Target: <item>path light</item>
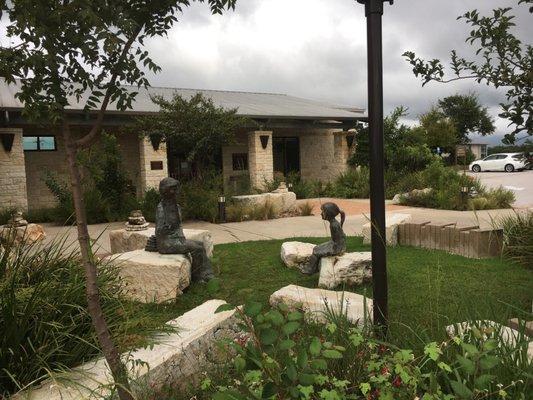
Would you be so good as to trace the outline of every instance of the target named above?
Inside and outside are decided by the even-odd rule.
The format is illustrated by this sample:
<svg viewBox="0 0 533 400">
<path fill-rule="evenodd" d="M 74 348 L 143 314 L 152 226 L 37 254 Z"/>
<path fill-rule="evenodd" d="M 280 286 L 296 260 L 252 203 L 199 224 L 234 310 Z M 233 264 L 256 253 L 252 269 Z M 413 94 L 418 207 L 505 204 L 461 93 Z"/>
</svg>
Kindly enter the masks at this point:
<svg viewBox="0 0 533 400">
<path fill-rule="evenodd" d="M 224 196 L 220 196 L 218 199 L 218 210 L 219 222 L 221 223 L 225 223 L 226 221 L 226 199 Z"/>
<path fill-rule="evenodd" d="M 370 196 L 371 230 L 372 268 L 373 292 L 373 323 L 378 326 L 381 336 L 386 336 L 388 325 L 388 295 L 386 261 L 385 232 L 385 205 L 384 172 L 383 127 L 383 81 L 382 58 L 382 26 L 383 2 L 388 1 L 391 5 L 393 0 L 356 0 L 357 2 L 365 5 L 365 13 L 367 21 L 367 58 L 368 80 L 368 115 L 370 139 Z"/>
</svg>

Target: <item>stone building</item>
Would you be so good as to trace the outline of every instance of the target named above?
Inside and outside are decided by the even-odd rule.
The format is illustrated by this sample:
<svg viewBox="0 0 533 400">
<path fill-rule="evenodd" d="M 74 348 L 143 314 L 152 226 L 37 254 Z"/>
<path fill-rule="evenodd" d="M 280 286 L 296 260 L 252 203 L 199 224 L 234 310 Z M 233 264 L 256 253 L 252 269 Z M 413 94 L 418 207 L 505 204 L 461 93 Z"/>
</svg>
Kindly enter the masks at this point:
<svg viewBox="0 0 533 400">
<path fill-rule="evenodd" d="M 140 196 L 147 188 L 156 186 L 161 178 L 169 175 L 178 177 L 190 168 L 186 161 L 179 158 L 176 149 L 169 148 L 163 143 L 157 147 L 133 134 L 118 133 L 119 128 L 132 122 L 135 116 L 157 112 L 158 108 L 151 100 L 151 96 L 159 95 L 170 99 L 175 92 L 187 98 L 199 92 L 211 98 L 216 105 L 230 109 L 237 109 L 237 114 L 248 117 L 255 125 L 235 131 L 235 142 L 222 149 L 221 167 L 226 185 L 236 185 L 241 179 L 248 180 L 253 187 L 261 187 L 267 181 L 272 180 L 275 174 L 299 173 L 303 179 L 331 180 L 346 169 L 350 138 L 347 134 L 357 120 L 365 120 L 364 109 L 347 108 L 281 94 L 165 88 L 152 87 L 145 90 L 140 90 L 132 109 L 122 113 L 110 105 L 104 120 L 105 132 L 116 134 L 126 168 Z M 22 114 L 22 105 L 15 96 L 19 85 L 9 85 L 0 80 L 0 209 L 14 207 L 25 209 L 38 209 L 52 206 L 56 201 L 43 180 L 43 173 L 48 172 L 67 178 L 65 148 L 61 134 L 53 127 L 28 121 Z M 73 99 L 69 112 L 74 134 L 81 135 L 88 130 L 95 114 L 83 110 L 83 103 L 76 103 Z"/>
</svg>

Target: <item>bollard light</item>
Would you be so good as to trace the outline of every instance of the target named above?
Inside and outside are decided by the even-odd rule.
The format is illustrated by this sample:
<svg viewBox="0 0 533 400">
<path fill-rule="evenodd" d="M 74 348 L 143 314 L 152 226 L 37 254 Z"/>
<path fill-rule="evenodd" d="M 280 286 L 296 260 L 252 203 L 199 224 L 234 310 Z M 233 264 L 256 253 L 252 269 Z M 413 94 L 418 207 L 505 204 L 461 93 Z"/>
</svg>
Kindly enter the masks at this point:
<svg viewBox="0 0 533 400">
<path fill-rule="evenodd" d="M 289 191 L 293 190 L 292 189 L 293 185 L 292 183 L 288 183 L 287 186 Z"/>
<path fill-rule="evenodd" d="M 224 196 L 220 196 L 218 199 L 218 210 L 219 222 L 223 223 L 226 222 L 226 199 Z"/>
</svg>

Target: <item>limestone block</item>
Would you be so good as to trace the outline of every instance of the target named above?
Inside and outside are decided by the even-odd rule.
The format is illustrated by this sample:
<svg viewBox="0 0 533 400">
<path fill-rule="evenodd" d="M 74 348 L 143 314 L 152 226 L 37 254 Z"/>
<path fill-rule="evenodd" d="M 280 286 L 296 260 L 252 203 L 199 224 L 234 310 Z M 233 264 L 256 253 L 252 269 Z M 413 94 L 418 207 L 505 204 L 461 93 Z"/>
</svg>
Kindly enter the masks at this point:
<svg viewBox="0 0 533 400">
<path fill-rule="evenodd" d="M 301 271 L 303 267 L 307 264 L 312 254 L 313 250 L 316 245 L 310 243 L 306 243 L 294 241 L 289 242 L 284 242 L 281 247 L 280 255 L 282 260 L 287 267 L 291 268 L 295 268 Z"/>
<path fill-rule="evenodd" d="M 344 314 L 350 322 L 361 325 L 364 323 L 366 314 L 367 321 L 371 321 L 372 313 L 373 301 L 359 294 L 343 291 L 333 291 L 321 289 L 315 289 L 307 288 L 295 285 L 288 285 L 273 293 L 270 297 L 270 304 L 273 306 L 282 303 L 286 304 L 289 308 L 304 311 L 308 319 L 320 322 L 327 322 L 326 315 L 329 310 L 337 315 Z"/>
<path fill-rule="evenodd" d="M 125 229 L 114 230 L 109 232 L 110 244 L 112 254 L 144 249 L 149 237 L 155 234 L 155 228 L 149 228 L 141 231 L 129 231 Z M 202 241 L 208 257 L 212 257 L 213 249 L 214 246 L 211 234 L 208 230 L 184 229 L 183 231 L 186 238 L 190 240 Z"/>
<path fill-rule="evenodd" d="M 291 210 L 295 206 L 296 202 L 296 194 L 293 192 L 284 192 L 280 193 L 265 193 L 261 194 L 247 195 L 233 196 L 232 198 L 236 203 L 240 203 L 244 206 L 255 208 L 256 207 L 262 206 L 268 201 L 272 202 L 272 203 L 278 212 L 286 212 Z"/>
<path fill-rule="evenodd" d="M 332 289 L 342 285 L 348 285 L 352 286 L 371 281 L 372 277 L 372 263 L 371 252 L 354 252 L 352 253 L 346 253 L 340 256 L 328 257 L 321 258 L 320 263 L 320 273 L 318 287 Z"/>
<path fill-rule="evenodd" d="M 123 280 L 125 284 L 125 295 L 130 299 L 146 303 L 152 302 L 161 303 L 174 300 L 190 285 L 191 277 L 191 262 L 187 256 L 178 254 L 161 254 L 153 252 L 148 252 L 144 250 L 135 250 L 130 252 L 120 253 L 112 256 L 112 263 L 118 267 L 119 275 Z"/>
<path fill-rule="evenodd" d="M 29 244 L 39 241 L 43 240 L 46 236 L 44 229 L 41 225 L 32 223 L 24 226 L 14 227 L 8 226 L 4 226 L 0 232 L 0 236 L 2 240 L 7 241 L 13 241 L 13 243 L 18 244 L 22 242 Z"/>
<path fill-rule="evenodd" d="M 398 227 L 399 225 L 408 221 L 412 218 L 410 214 L 406 214 L 396 213 L 398 214 L 393 214 L 386 217 L 386 244 L 390 246 L 396 246 L 398 243 Z M 371 244 L 371 223 L 369 222 L 364 224 L 362 229 L 363 237 L 363 244 Z"/>
<path fill-rule="evenodd" d="M 519 343 L 525 341 L 529 341 L 527 355 L 529 360 L 533 362 L 533 340 L 520 332 L 510 327 L 502 325 L 496 322 L 489 320 L 478 320 L 471 323 L 466 321 L 457 324 L 453 324 L 446 327 L 446 331 L 450 337 L 457 335 L 462 336 L 471 331 L 474 327 L 480 330 L 484 334 L 485 338 L 498 338 L 500 344 L 503 343 L 514 348 Z"/>
<path fill-rule="evenodd" d="M 140 387 L 141 391 L 147 387 L 159 388 L 172 385 L 182 389 L 198 380 L 202 373 L 228 360 L 212 358 L 219 348 L 218 342 L 222 339 L 236 340 L 241 334 L 233 311 L 215 312 L 217 308 L 226 302 L 219 300 L 210 300 L 167 323 L 176 329 L 169 334 L 159 334 L 154 339 L 155 345 L 137 350 L 121 358 L 128 361 L 127 369 L 130 373 L 133 391 Z M 101 358 L 87 363 L 64 374 L 58 380 L 48 379 L 34 389 L 23 392 L 15 396 L 15 400 L 61 400 L 100 399 L 110 397 L 112 379 L 106 360 Z M 143 363 L 135 363 L 139 359 Z M 144 386 L 137 386 L 141 382 Z"/>
</svg>

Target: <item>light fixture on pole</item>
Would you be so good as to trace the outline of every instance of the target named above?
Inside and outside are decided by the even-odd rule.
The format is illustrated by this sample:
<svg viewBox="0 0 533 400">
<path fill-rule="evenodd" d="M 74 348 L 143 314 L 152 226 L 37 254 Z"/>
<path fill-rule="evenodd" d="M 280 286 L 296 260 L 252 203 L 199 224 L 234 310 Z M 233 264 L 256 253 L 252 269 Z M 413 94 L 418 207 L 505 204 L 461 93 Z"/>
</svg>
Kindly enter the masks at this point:
<svg viewBox="0 0 533 400">
<path fill-rule="evenodd" d="M 385 211 L 383 121 L 383 80 L 382 57 L 382 26 L 383 2 L 387 1 L 392 4 L 392 0 L 356 0 L 357 2 L 365 5 L 365 13 L 367 21 L 367 58 L 368 80 L 368 115 L 370 139 L 370 195 L 371 229 L 372 269 L 373 291 L 373 320 L 382 336 L 386 335 L 388 327 L 388 294 L 385 237 Z"/>
</svg>

